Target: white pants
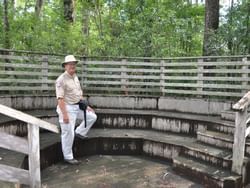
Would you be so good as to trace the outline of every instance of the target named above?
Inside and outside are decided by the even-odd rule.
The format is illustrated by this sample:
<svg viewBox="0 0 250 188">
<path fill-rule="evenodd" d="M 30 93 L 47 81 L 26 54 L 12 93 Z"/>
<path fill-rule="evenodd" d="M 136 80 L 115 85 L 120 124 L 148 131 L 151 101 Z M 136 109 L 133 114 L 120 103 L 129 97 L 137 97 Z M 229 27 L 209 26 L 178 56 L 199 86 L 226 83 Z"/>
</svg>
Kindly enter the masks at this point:
<svg viewBox="0 0 250 188">
<path fill-rule="evenodd" d="M 79 109 L 79 105 L 70 105 L 66 104 L 66 108 L 69 118 L 69 123 L 64 123 L 63 120 L 63 116 L 59 107 L 58 105 L 57 108 L 57 112 L 59 116 L 59 121 L 61 128 L 61 136 L 62 150 L 64 157 L 64 159 L 69 160 L 74 158 L 72 148 L 74 140 L 75 132 L 83 136 L 86 136 L 88 132 L 94 123 L 96 121 L 97 117 L 95 113 L 90 111 L 86 111 L 87 125 L 85 129 L 85 126 L 84 115 L 83 111 Z M 76 119 L 81 119 L 82 121 L 78 128 L 75 130 Z"/>
</svg>

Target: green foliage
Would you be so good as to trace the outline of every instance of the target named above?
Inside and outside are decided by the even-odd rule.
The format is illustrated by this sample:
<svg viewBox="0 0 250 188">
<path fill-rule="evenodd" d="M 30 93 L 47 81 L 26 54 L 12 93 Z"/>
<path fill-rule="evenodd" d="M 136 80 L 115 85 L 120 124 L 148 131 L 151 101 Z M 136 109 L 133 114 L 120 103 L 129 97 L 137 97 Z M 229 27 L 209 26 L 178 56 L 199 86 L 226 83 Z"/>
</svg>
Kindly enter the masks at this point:
<svg viewBox="0 0 250 188">
<path fill-rule="evenodd" d="M 34 11 L 35 1 L 17 0 L 15 11 L 11 11 L 11 7 L 9 7 L 10 37 L 11 48 L 15 49 L 61 53 L 71 53 L 84 55 L 105 56 L 134 56 L 157 57 L 180 56 L 196 56 L 202 54 L 202 47 L 204 24 L 204 5 L 200 4 L 197 5 L 185 3 L 187 1 L 177 0 L 140 0 L 136 1 L 122 0 L 99 0 L 95 1 L 87 0 L 77 0 L 75 6 L 75 23 L 70 23 L 64 20 L 64 12 L 63 1 L 59 0 L 53 0 L 45 1 L 39 18 L 36 17 Z M 211 43 L 217 54 L 226 54 L 249 53 L 249 17 L 247 2 L 236 6 L 224 17 L 224 21 Z M 0 26 L 0 47 L 4 49 L 3 40 L 3 23 Z M 228 41 L 232 41 L 232 49 L 228 49 Z M 3 12 L 0 11 L 0 17 L 3 18 Z M 3 10 L 3 4 L 0 4 L 1 10 Z M 228 18 L 232 16 L 232 21 Z"/>
</svg>

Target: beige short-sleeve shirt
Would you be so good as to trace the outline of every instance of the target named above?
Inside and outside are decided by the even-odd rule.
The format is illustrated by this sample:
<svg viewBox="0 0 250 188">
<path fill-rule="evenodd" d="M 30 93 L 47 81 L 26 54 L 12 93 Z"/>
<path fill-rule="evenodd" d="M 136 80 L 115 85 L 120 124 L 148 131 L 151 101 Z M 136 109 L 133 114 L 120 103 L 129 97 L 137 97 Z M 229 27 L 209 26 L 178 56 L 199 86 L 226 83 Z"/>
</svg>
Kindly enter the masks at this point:
<svg viewBox="0 0 250 188">
<path fill-rule="evenodd" d="M 74 104 L 78 102 L 79 102 L 82 97 L 82 91 L 78 77 L 75 74 L 72 76 L 65 71 L 65 72 L 58 77 L 55 84 L 56 90 L 56 95 L 57 99 L 62 98 L 63 98 L 66 104 Z"/>
</svg>

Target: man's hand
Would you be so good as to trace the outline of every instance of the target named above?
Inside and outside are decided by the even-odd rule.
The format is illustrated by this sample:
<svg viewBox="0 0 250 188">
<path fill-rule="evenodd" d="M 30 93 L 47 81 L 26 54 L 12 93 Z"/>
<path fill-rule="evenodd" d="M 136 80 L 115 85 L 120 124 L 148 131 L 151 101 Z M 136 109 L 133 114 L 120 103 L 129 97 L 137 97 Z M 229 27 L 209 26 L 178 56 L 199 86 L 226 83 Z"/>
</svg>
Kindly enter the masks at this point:
<svg viewBox="0 0 250 188">
<path fill-rule="evenodd" d="M 89 105 L 87 108 L 87 111 L 91 111 L 91 112 L 95 113 L 95 112 Z"/>
<path fill-rule="evenodd" d="M 70 123 L 69 122 L 69 118 L 67 113 L 63 114 L 63 122 L 66 124 Z"/>
</svg>

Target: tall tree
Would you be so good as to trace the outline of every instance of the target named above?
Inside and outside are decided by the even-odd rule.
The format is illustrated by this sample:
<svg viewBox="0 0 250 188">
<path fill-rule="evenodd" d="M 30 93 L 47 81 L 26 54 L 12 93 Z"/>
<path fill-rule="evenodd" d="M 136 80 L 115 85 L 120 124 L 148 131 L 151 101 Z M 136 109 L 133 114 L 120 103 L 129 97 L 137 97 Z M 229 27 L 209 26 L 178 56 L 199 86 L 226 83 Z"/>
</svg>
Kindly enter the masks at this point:
<svg viewBox="0 0 250 188">
<path fill-rule="evenodd" d="M 9 34 L 10 32 L 9 19 L 8 4 L 8 0 L 4 0 L 3 3 L 4 3 L 3 6 L 4 11 L 3 9 L 4 14 L 3 17 L 3 21 L 4 37 L 4 48 L 9 49 L 10 47 L 10 38 Z"/>
<path fill-rule="evenodd" d="M 219 0 L 206 0 L 205 5 L 205 27 L 204 31 L 203 50 L 203 55 L 206 56 L 213 55 L 213 53 L 212 46 L 213 46 L 212 42 L 212 38 L 219 26 Z"/>
<path fill-rule="evenodd" d="M 43 4 L 43 0 L 36 0 L 35 11 L 36 16 L 39 17 L 40 15 Z"/>
<path fill-rule="evenodd" d="M 74 0 L 63 0 L 64 4 L 64 16 L 66 20 L 72 23 L 74 22 Z"/>
</svg>

